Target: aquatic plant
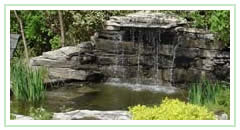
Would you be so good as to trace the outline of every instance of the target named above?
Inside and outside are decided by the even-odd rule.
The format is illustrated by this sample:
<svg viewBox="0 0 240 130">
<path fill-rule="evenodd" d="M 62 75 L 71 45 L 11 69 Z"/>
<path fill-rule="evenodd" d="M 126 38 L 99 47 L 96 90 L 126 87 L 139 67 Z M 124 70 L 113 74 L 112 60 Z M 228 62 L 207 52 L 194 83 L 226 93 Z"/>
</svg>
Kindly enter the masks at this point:
<svg viewBox="0 0 240 130">
<path fill-rule="evenodd" d="M 37 102 L 43 99 L 45 95 L 45 89 L 43 84 L 43 80 L 45 72 L 45 70 L 43 69 L 36 69 L 34 70 L 27 66 L 24 62 L 20 60 L 11 64 L 11 89 L 14 95 L 17 100 L 35 102 Z"/>
<path fill-rule="evenodd" d="M 229 115 L 230 111 L 230 88 L 228 84 L 220 82 L 214 82 L 216 83 L 206 80 L 202 80 L 201 82 L 193 83 L 190 88 L 189 91 L 188 98 L 190 103 L 199 105 L 203 105 L 207 107 L 208 107 L 208 109 L 216 112 L 220 111 L 224 111 L 225 112 Z"/>
<path fill-rule="evenodd" d="M 135 120 L 214 120 L 216 116 L 205 107 L 183 102 L 177 99 L 171 99 L 165 98 L 162 103 L 158 106 L 148 107 L 144 105 L 139 105 L 132 107 L 129 108 L 129 110 L 132 115 L 132 119 Z"/>
<path fill-rule="evenodd" d="M 33 120 L 50 120 L 52 117 L 53 115 L 54 114 L 41 107 L 37 108 L 31 107 L 30 110 L 30 114 L 29 115 L 35 119 Z"/>
<path fill-rule="evenodd" d="M 10 113 L 10 120 L 15 120 L 16 118 L 16 116 L 14 114 Z"/>
</svg>

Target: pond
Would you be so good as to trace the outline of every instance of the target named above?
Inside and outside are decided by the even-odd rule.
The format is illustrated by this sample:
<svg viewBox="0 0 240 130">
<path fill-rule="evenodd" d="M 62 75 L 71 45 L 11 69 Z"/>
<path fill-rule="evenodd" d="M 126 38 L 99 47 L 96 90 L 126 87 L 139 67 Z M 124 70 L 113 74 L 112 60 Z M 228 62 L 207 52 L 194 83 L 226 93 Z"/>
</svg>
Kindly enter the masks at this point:
<svg viewBox="0 0 240 130">
<path fill-rule="evenodd" d="M 162 100 L 166 97 L 173 98 L 177 98 L 181 100 L 186 101 L 186 97 L 187 93 L 183 90 L 179 90 L 175 92 L 168 93 L 164 91 L 160 91 L 140 90 L 139 91 L 135 90 L 130 87 L 122 86 L 120 84 L 116 85 L 102 84 L 93 84 L 71 83 L 67 83 L 60 87 L 56 86 L 52 88 L 47 90 L 46 94 L 46 98 L 43 102 L 38 104 L 34 104 L 19 102 L 13 99 L 11 101 L 11 113 L 15 113 L 25 115 L 29 115 L 29 111 L 31 107 L 42 107 L 46 109 L 51 112 L 63 112 L 82 109 L 95 110 L 100 110 L 104 111 L 109 110 L 128 110 L 128 107 L 140 104 L 142 105 L 146 105 L 150 106 L 160 104 Z"/>
</svg>

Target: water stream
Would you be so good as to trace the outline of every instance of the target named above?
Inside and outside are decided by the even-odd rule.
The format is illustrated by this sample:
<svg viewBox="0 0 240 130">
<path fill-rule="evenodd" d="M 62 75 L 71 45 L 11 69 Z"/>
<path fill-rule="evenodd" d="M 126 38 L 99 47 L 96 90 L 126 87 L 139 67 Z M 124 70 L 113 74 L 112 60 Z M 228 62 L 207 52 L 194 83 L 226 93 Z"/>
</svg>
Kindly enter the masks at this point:
<svg viewBox="0 0 240 130">
<path fill-rule="evenodd" d="M 177 37 L 177 39 L 175 43 L 176 43 L 175 47 L 173 44 L 172 57 L 173 57 L 172 60 L 170 68 L 170 79 L 171 87 L 173 87 L 175 85 L 174 80 L 173 74 L 174 72 L 174 66 L 176 55 L 176 51 L 180 44 L 181 44 L 180 39 L 181 38 L 178 34 Z"/>
<path fill-rule="evenodd" d="M 158 33 L 157 31 L 158 34 L 158 38 L 154 39 L 154 41 L 153 41 L 155 45 L 154 48 L 155 46 L 155 53 L 156 51 L 155 55 L 155 59 L 154 64 L 156 73 L 155 74 L 155 86 L 156 84 L 159 88 L 159 77 L 160 79 L 159 74 L 159 52 L 161 41 L 161 31 L 160 29 Z"/>
<path fill-rule="evenodd" d="M 117 72 L 118 74 L 119 64 L 119 46 L 120 42 L 117 38 L 115 41 L 117 42 L 114 42 L 115 46 L 114 49 L 115 53 L 114 51 L 115 57 L 115 65 L 113 69 L 115 70 L 113 71 L 115 76 L 117 77 L 114 78 L 119 78 L 117 76 L 118 76 Z"/>
<path fill-rule="evenodd" d="M 160 65 L 164 65 L 163 60 L 164 56 L 160 55 L 161 52 L 159 52 L 162 46 L 162 40 L 161 36 L 164 31 L 164 30 L 159 29 L 153 30 L 138 28 L 140 29 L 134 28 L 130 28 L 130 41 L 134 43 L 134 47 L 136 50 L 135 55 L 137 59 L 136 60 L 136 69 L 135 86 L 142 87 L 142 84 L 145 84 L 145 79 L 147 79 L 143 76 L 144 70 L 144 64 L 140 63 L 142 59 L 144 63 L 145 61 L 145 57 L 147 57 L 145 53 L 145 52 L 149 51 L 149 46 L 152 46 L 152 59 L 154 60 L 147 59 L 147 60 L 150 66 L 151 64 L 153 68 L 153 73 L 151 78 L 153 82 L 149 84 L 156 86 L 157 87 L 162 87 L 162 82 L 161 75 L 159 71 Z M 120 46 L 119 43 L 122 43 L 123 40 L 122 35 L 117 36 L 119 37 L 117 41 L 115 42 L 115 46 L 116 62 L 114 70 L 115 78 L 118 78 L 121 83 L 130 83 L 129 81 L 125 80 L 125 75 L 124 70 L 127 69 L 123 67 L 125 67 L 124 60 L 125 55 L 124 52 L 124 47 Z M 168 49 L 171 55 L 172 55 L 172 59 L 169 64 L 168 66 L 169 80 L 169 86 L 172 87 L 174 86 L 174 79 L 173 77 L 175 60 L 176 56 L 176 51 L 180 43 L 178 34 L 176 34 L 176 38 L 174 35 L 173 42 L 173 47 Z M 119 71 L 121 76 L 117 76 Z M 117 69 L 121 69 L 122 70 L 117 70 Z"/>
<path fill-rule="evenodd" d="M 125 66 L 124 65 L 125 55 L 124 50 L 125 50 L 123 46 L 121 49 L 121 67 Z M 122 69 L 122 73 L 121 76 L 122 74 L 122 79 L 125 80 L 125 68 Z M 119 38 L 119 42 L 123 44 L 122 41 L 122 36 L 120 33 Z"/>
</svg>

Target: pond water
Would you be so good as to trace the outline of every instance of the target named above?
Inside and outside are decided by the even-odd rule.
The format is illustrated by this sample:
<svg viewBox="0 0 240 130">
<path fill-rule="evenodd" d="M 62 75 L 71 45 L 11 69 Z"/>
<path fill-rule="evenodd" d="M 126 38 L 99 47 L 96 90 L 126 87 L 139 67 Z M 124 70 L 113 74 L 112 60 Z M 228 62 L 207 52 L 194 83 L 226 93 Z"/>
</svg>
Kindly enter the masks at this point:
<svg viewBox="0 0 240 130">
<path fill-rule="evenodd" d="M 132 106 L 140 104 L 150 106 L 160 104 L 162 100 L 166 97 L 173 98 L 177 98 L 184 101 L 186 100 L 186 95 L 187 93 L 183 90 L 179 90 L 173 93 L 160 92 L 160 91 L 156 92 L 145 90 L 137 91 L 130 88 L 119 85 L 118 86 L 114 85 L 104 84 L 90 84 L 86 85 L 78 83 L 68 83 L 62 87 L 54 88 L 47 90 L 46 95 L 46 99 L 42 103 L 36 104 L 32 104 L 19 102 L 13 99 L 11 101 L 11 112 L 25 115 L 29 115 L 29 111 L 31 107 L 42 107 L 52 112 L 64 112 L 78 109 L 99 110 L 127 110 L 129 106 Z"/>
</svg>

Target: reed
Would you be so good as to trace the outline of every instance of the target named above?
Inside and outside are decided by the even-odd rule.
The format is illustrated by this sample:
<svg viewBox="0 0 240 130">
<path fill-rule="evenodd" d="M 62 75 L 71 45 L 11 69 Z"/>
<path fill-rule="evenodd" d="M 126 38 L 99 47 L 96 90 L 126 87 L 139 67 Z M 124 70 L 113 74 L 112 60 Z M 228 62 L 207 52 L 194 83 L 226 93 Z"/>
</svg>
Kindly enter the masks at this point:
<svg viewBox="0 0 240 130">
<path fill-rule="evenodd" d="M 14 95 L 17 100 L 35 102 L 37 102 L 43 99 L 44 99 L 45 93 L 45 89 L 43 84 L 44 72 L 46 72 L 42 69 L 34 69 L 34 70 L 26 65 L 25 62 L 21 61 L 20 61 L 12 63 L 11 66 L 11 88 Z"/>
<path fill-rule="evenodd" d="M 199 105 L 203 105 L 207 107 L 211 110 L 216 111 L 225 111 L 228 115 L 230 112 L 230 87 L 228 84 L 217 81 L 218 82 L 213 82 L 206 80 L 202 80 L 201 82 L 193 83 L 190 88 L 188 92 L 188 98 L 190 103 Z"/>
</svg>

